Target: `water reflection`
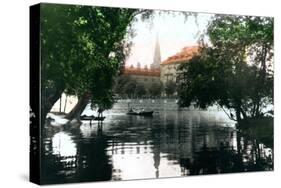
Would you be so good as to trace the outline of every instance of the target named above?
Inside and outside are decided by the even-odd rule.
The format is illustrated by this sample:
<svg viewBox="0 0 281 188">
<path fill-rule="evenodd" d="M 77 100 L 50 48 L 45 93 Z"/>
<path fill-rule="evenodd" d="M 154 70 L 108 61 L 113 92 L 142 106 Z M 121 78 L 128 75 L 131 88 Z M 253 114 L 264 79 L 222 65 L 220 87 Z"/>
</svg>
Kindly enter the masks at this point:
<svg viewBox="0 0 281 188">
<path fill-rule="evenodd" d="M 128 116 L 120 112 L 116 113 L 113 111 L 107 114 L 107 117 L 103 124 L 94 122 L 91 126 L 87 121 L 78 128 L 71 129 L 61 128 L 46 128 L 45 132 L 42 171 L 43 183 L 61 183 L 66 182 L 89 181 L 122 180 L 150 178 L 170 177 L 203 174 L 211 174 L 237 172 L 269 170 L 273 169 L 273 150 L 256 139 L 251 139 L 236 130 L 233 123 L 224 118 L 220 113 L 213 112 L 165 111 L 165 110 L 151 118 L 132 116 Z"/>
<path fill-rule="evenodd" d="M 52 150 L 54 155 L 58 155 L 63 157 L 70 156 L 75 156 L 77 153 L 76 145 L 73 141 L 70 135 L 67 133 L 63 131 L 58 133 L 57 133 L 53 136 L 52 141 Z"/>
</svg>

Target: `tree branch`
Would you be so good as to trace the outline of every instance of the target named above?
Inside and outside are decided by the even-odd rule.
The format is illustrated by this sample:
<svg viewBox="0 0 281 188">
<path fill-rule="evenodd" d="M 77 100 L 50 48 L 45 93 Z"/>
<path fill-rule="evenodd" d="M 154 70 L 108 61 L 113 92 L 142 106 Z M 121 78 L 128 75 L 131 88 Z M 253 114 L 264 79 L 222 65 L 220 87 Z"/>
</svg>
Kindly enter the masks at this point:
<svg viewBox="0 0 281 188">
<path fill-rule="evenodd" d="M 222 109 L 229 118 L 230 119 L 234 121 L 237 121 L 237 119 L 231 117 L 226 111 L 223 107 L 222 105 L 221 107 Z"/>
</svg>

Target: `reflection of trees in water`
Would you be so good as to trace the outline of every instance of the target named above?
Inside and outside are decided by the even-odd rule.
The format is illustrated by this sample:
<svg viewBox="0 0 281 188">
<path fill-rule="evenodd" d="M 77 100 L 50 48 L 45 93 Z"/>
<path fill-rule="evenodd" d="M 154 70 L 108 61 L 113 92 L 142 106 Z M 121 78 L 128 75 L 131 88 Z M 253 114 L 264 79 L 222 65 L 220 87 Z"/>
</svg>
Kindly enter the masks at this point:
<svg viewBox="0 0 281 188">
<path fill-rule="evenodd" d="M 97 130 L 97 137 L 91 138 L 90 139 L 85 141 L 86 142 L 79 142 L 81 145 L 77 148 L 79 148 L 80 157 L 79 158 L 79 164 L 83 166 L 79 166 L 77 175 L 76 177 L 78 181 L 94 181 L 92 180 L 99 181 L 110 180 L 112 175 L 112 166 L 110 162 L 110 160 L 106 153 L 106 148 L 108 147 L 107 142 L 108 138 L 107 137 L 102 135 L 102 125 L 97 125 L 100 126 Z"/>
<path fill-rule="evenodd" d="M 163 177 L 163 174 L 169 174 L 169 172 L 164 173 L 160 170 L 167 165 L 172 165 L 171 169 L 175 167 L 177 171 L 170 172 L 172 177 L 175 174 L 189 175 L 250 171 L 267 170 L 271 170 L 273 167 L 271 154 L 263 144 L 259 144 L 256 140 L 248 139 L 235 131 L 234 129 L 225 127 L 208 122 L 208 118 L 203 117 L 199 114 L 185 113 L 179 113 L 173 114 L 167 111 L 167 114 L 157 114 L 152 118 L 133 116 L 120 117 L 113 125 L 106 125 L 105 133 L 102 130 L 102 125 L 93 125 L 88 131 L 86 135 L 83 129 L 52 130 L 46 131 L 46 137 L 44 146 L 43 167 L 43 178 L 45 182 L 53 183 L 83 181 L 114 180 L 121 180 L 127 172 L 123 167 L 128 168 L 128 160 L 116 166 L 119 161 L 113 161 L 119 157 L 125 157 L 130 154 L 144 156 L 150 161 L 151 157 L 153 162 L 142 164 L 146 167 L 152 167 L 153 172 L 150 178 L 157 177 Z M 54 155 L 52 148 L 54 143 L 49 139 L 55 134 L 64 131 L 70 135 L 73 135 L 72 140 L 77 150 L 77 154 L 72 156 L 64 156 Z M 141 164 L 138 168 L 142 168 Z"/>
<path fill-rule="evenodd" d="M 54 155 L 53 151 L 49 151 L 52 147 L 53 143 L 52 139 L 44 139 L 48 141 L 44 143 L 45 148 L 50 148 L 44 151 L 42 158 L 42 177 L 43 183 L 57 183 L 85 181 L 100 181 L 111 180 L 112 174 L 112 166 L 109 158 L 106 153 L 107 143 L 108 138 L 105 136 L 103 136 L 102 129 L 102 124 L 98 125 L 97 134 L 95 137 L 91 137 L 87 139 L 83 139 L 82 136 L 77 129 L 66 132 L 70 135 L 75 135 L 75 139 L 72 140 L 76 147 L 77 151 L 76 155 L 71 156 L 67 155 L 63 156 L 59 154 Z"/>
<path fill-rule="evenodd" d="M 204 144 L 200 151 L 196 152 L 193 157 L 193 161 L 189 158 L 180 158 L 180 164 L 183 169 L 184 175 L 212 174 L 223 173 L 237 172 L 256 171 L 273 170 L 272 154 L 267 152 L 263 144 L 258 144 L 256 140 L 250 140 L 240 136 L 238 132 L 237 137 L 237 150 L 228 142 L 221 142 L 219 148 L 211 148 Z"/>
<path fill-rule="evenodd" d="M 153 153 L 154 151 L 154 162 L 161 163 L 156 161 L 159 152 L 167 154 L 166 158 L 171 161 L 177 160 L 182 169 L 182 175 L 208 174 L 227 173 L 234 172 L 255 171 L 272 170 L 273 168 L 271 149 L 267 148 L 256 140 L 254 139 L 249 139 L 245 137 L 241 137 L 241 133 L 237 132 L 232 128 L 225 127 L 207 124 L 200 115 L 185 117 L 181 115 L 175 116 L 178 119 L 174 122 L 181 122 L 175 125 L 169 121 L 166 115 L 161 126 L 152 128 L 152 140 L 154 144 Z M 157 171 L 159 173 L 158 168 Z"/>
<path fill-rule="evenodd" d="M 154 143 L 154 147 L 152 148 L 153 156 L 154 165 L 155 171 L 155 177 L 158 178 L 159 178 L 159 167 L 161 159 L 160 154 L 160 143 L 158 142 L 159 143 Z"/>
</svg>

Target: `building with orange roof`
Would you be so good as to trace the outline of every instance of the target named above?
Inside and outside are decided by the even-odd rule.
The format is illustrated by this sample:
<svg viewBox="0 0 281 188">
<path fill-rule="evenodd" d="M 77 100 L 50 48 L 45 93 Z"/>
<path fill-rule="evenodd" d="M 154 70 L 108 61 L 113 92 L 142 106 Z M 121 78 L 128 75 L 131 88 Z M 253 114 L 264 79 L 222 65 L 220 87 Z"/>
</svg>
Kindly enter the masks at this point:
<svg viewBox="0 0 281 188">
<path fill-rule="evenodd" d="M 126 67 L 122 72 L 122 76 L 128 76 L 136 80 L 136 81 L 145 85 L 150 85 L 155 82 L 160 82 L 160 69 L 149 69 L 146 65 L 144 68 L 131 66 L 130 67 Z"/>
<path fill-rule="evenodd" d="M 184 63 L 188 62 L 193 56 L 198 54 L 199 52 L 199 46 L 191 46 L 185 47 L 179 52 L 174 55 L 169 57 L 165 60 L 161 62 L 160 45 L 159 46 L 158 36 L 156 42 L 155 46 L 153 62 L 151 63 L 149 69 L 147 66 L 143 67 L 140 66 L 142 65 L 138 62 L 136 67 L 135 68 L 132 64 L 130 67 L 125 67 L 122 72 L 121 76 L 125 76 L 135 80 L 139 83 L 143 84 L 146 88 L 150 87 L 153 83 L 162 83 L 165 87 L 165 85 L 168 81 L 177 82 L 177 78 L 180 73 L 178 69 L 181 64 Z"/>
<path fill-rule="evenodd" d="M 158 82 L 159 84 L 160 80 L 160 68 L 161 58 L 160 47 L 158 38 L 157 36 L 156 41 L 154 52 L 153 62 L 151 63 L 149 69 L 147 66 L 141 67 L 141 64 L 138 62 L 136 67 L 135 68 L 132 64 L 130 67 L 125 67 L 122 72 L 122 76 L 129 76 L 129 77 L 134 79 L 139 83 L 141 83 L 148 87 L 152 84 Z"/>
<path fill-rule="evenodd" d="M 161 62 L 160 67 L 160 79 L 164 85 L 167 81 L 171 81 L 175 82 L 177 81 L 176 79 L 180 73 L 178 70 L 178 67 L 183 63 L 185 63 L 189 61 L 193 56 L 198 54 L 199 52 L 199 46 L 188 46 L 190 47 L 185 47 L 179 52 L 174 55 L 169 57 L 165 60 Z"/>
</svg>

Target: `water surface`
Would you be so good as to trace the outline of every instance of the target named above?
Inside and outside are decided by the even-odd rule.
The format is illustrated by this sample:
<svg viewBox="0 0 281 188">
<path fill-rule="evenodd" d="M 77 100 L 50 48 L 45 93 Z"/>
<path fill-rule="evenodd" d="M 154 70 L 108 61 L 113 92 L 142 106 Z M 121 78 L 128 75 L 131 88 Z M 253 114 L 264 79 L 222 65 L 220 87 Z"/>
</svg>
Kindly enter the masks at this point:
<svg viewBox="0 0 281 188">
<path fill-rule="evenodd" d="M 212 174 L 238 172 L 272 170 L 273 166 L 272 160 L 273 152 L 271 146 L 267 146 L 256 139 L 250 138 L 240 132 L 236 131 L 235 124 L 226 117 L 223 112 L 213 111 L 189 111 L 165 110 L 159 111 L 152 117 L 148 117 L 130 116 L 121 111 L 113 110 L 105 113 L 107 119 L 102 123 L 95 122 L 90 125 L 89 122 L 85 122 L 79 127 L 75 126 L 67 128 L 63 126 L 59 127 L 47 126 L 44 131 L 42 159 L 42 175 L 43 183 L 57 183 L 85 181 L 126 180 L 150 178 L 174 177 L 204 174 Z"/>
</svg>

